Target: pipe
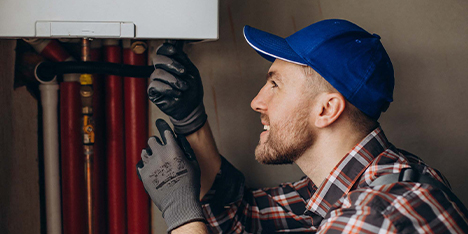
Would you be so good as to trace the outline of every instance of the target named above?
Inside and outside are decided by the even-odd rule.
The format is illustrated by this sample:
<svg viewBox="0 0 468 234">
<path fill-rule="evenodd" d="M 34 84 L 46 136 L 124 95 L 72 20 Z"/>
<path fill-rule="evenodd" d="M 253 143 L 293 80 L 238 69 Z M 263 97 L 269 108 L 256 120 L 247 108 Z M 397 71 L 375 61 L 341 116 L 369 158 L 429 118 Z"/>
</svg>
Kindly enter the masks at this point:
<svg viewBox="0 0 468 234">
<path fill-rule="evenodd" d="M 40 55 L 52 61 L 58 61 L 56 62 L 66 61 L 71 57 L 67 51 L 55 40 L 43 39 L 36 38 L 32 38 L 30 39 L 24 39 L 24 42 L 25 41 L 31 45 Z"/>
<path fill-rule="evenodd" d="M 148 136 L 147 119 L 147 105 L 148 101 L 146 93 L 147 83 L 147 79 L 138 79 L 134 77 L 124 77 L 125 133 L 126 155 L 127 195 L 128 233 L 137 233 L 142 234 L 150 232 L 150 213 L 149 206 L 150 208 L 149 198 L 144 189 L 135 172 L 135 166 L 141 158 L 141 150 L 146 147 L 146 140 Z M 138 65 L 142 66 L 146 64 L 146 53 L 137 54 L 130 49 L 131 45 L 129 40 L 123 40 L 124 56 L 124 64 Z"/>
<path fill-rule="evenodd" d="M 127 233 L 126 216 L 126 203 L 125 168 L 124 126 L 123 93 L 123 77 L 114 75 L 106 75 L 105 84 L 106 129 L 107 143 L 106 148 L 108 196 L 107 194 L 108 210 L 108 226 L 109 234 L 123 234 Z M 118 40 L 104 40 L 104 54 L 106 62 L 117 63 L 121 63 L 122 59 L 122 51 Z"/>
<path fill-rule="evenodd" d="M 60 84 L 60 111 L 61 133 L 61 150 L 62 178 L 63 234 L 81 234 L 86 233 L 86 194 L 83 153 L 81 125 L 81 103 L 79 98 L 80 94 L 80 84 L 77 82 L 64 82 Z"/>
<path fill-rule="evenodd" d="M 46 211 L 47 234 L 62 234 L 61 202 L 59 154 L 58 121 L 57 119 L 58 113 L 57 107 L 58 103 L 58 97 L 57 92 L 59 88 L 55 76 L 53 79 L 43 80 L 36 76 L 36 78 L 40 83 L 39 88 L 41 92 L 41 103 L 43 110 L 44 163 Z M 37 52 L 44 57 L 53 61 L 64 61 L 73 59 L 60 45 L 56 40 L 36 39 L 25 39 Z M 68 77 L 74 77 L 74 74 L 69 74 Z M 69 148 L 66 146 L 62 148 Z"/>
<path fill-rule="evenodd" d="M 105 132 L 105 100 L 104 79 L 99 75 L 93 73 L 93 86 L 94 96 L 92 104 L 93 108 L 93 117 L 95 125 L 94 162 L 94 166 L 92 172 L 94 179 L 92 187 L 94 204 L 93 202 L 93 218 L 94 233 L 107 233 L 106 228 L 107 224 L 106 211 L 107 211 L 106 204 L 106 173 Z M 90 61 L 101 61 L 102 57 L 102 40 L 96 40 L 96 39 L 90 42 Z"/>
<path fill-rule="evenodd" d="M 43 111 L 43 131 L 44 153 L 45 192 L 46 206 L 47 234 L 61 234 L 62 232 L 61 220 L 60 187 L 59 153 L 58 136 L 58 122 L 57 118 L 58 94 L 59 86 L 56 84 L 42 84 L 38 86 L 41 92 L 41 103 Z"/>
<path fill-rule="evenodd" d="M 144 78 L 148 78 L 154 70 L 154 66 L 136 65 L 127 65 L 115 63 L 99 62 L 85 62 L 67 61 L 65 62 L 43 62 L 38 65 L 36 70 L 37 76 L 44 80 L 49 80 L 53 79 L 56 75 L 60 75 L 74 73 L 101 74 L 105 74 L 121 76 Z"/>
<path fill-rule="evenodd" d="M 81 74 L 80 79 L 81 86 L 80 90 L 82 106 L 83 122 L 83 138 L 85 161 L 86 192 L 87 208 L 87 224 L 88 234 L 93 234 L 94 228 L 93 218 L 94 220 L 93 211 L 93 205 L 94 201 L 93 196 L 93 191 L 92 187 L 94 178 L 92 171 L 93 171 L 94 149 L 95 136 L 94 127 L 92 101 L 93 103 L 93 78 L 91 74 Z M 82 38 L 82 60 L 85 62 L 90 60 L 90 41 L 86 38 Z"/>
</svg>

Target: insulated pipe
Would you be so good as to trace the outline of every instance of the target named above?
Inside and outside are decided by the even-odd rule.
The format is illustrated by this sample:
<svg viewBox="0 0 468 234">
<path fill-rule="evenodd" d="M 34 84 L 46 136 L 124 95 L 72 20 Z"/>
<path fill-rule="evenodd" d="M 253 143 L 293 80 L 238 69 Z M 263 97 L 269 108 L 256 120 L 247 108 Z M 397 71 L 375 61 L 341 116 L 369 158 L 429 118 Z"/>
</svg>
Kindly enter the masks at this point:
<svg viewBox="0 0 468 234">
<path fill-rule="evenodd" d="M 24 39 L 24 42 L 25 41 L 31 45 L 40 55 L 52 61 L 66 61 L 71 57 L 67 51 L 55 40 L 43 39 L 34 38 L 30 39 Z"/>
<path fill-rule="evenodd" d="M 149 198 L 145 191 L 143 186 L 136 173 L 136 165 L 141 158 L 141 152 L 146 146 L 146 141 L 148 136 L 147 119 L 147 105 L 148 101 L 146 92 L 147 84 L 147 79 L 139 79 L 132 77 L 124 77 L 125 133 L 126 153 L 127 197 L 128 233 L 135 233 L 144 234 L 150 232 L 150 220 L 149 216 L 150 212 L 150 207 Z M 136 54 L 131 48 L 130 40 L 123 40 L 124 56 L 123 60 L 125 64 L 138 65 L 142 66 L 146 64 L 146 53 Z"/>
<path fill-rule="evenodd" d="M 82 141 L 81 120 L 80 84 L 77 82 L 62 82 L 60 85 L 60 111 L 61 133 L 61 146 L 62 182 L 63 216 L 63 234 L 81 234 L 86 233 L 86 194 L 83 153 Z"/>
<path fill-rule="evenodd" d="M 92 188 L 94 192 L 93 195 L 93 213 L 94 233 L 107 233 L 106 226 L 107 221 L 106 216 L 106 183 L 106 172 L 105 135 L 105 121 L 104 117 L 105 112 L 104 81 L 100 75 L 92 74 L 96 79 L 93 80 L 93 87 L 94 95 L 92 106 L 93 104 L 93 117 L 95 124 L 94 165 L 92 173 L 95 179 L 93 182 Z M 91 41 L 90 58 L 91 61 L 101 61 L 102 57 L 102 40 L 96 40 Z"/>
<path fill-rule="evenodd" d="M 109 234 L 123 234 L 127 233 L 126 222 L 126 209 L 125 162 L 124 127 L 123 92 L 123 77 L 114 75 L 106 75 L 105 84 L 106 129 L 107 143 L 106 147 L 107 169 L 107 187 L 108 192 L 107 196 L 108 212 L 108 226 Z M 121 63 L 122 59 L 122 51 L 118 40 L 104 40 L 104 61 L 114 63 Z"/>
</svg>

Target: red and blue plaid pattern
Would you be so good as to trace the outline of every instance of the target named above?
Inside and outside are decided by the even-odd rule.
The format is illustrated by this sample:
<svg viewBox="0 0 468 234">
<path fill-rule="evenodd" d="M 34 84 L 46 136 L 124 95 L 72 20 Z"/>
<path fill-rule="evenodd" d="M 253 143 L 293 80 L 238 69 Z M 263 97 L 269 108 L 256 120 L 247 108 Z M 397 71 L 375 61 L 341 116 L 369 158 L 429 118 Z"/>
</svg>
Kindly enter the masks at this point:
<svg viewBox="0 0 468 234">
<path fill-rule="evenodd" d="M 438 171 L 427 166 L 417 157 L 404 151 L 399 150 L 389 143 L 380 127 L 372 132 L 349 152 L 333 170 L 318 188 L 307 176 L 296 183 L 282 183 L 278 187 L 255 190 L 244 188 L 244 176 L 224 159 L 221 168 L 211 190 L 202 200 L 205 214 L 209 227 L 213 233 L 252 233 L 295 232 L 345 233 L 468 233 L 468 223 L 467 214 L 463 214 L 454 202 L 450 201 L 442 191 L 429 185 L 409 182 L 401 182 L 378 186 L 370 187 L 371 182 L 380 176 L 392 173 L 398 173 L 404 168 L 408 168 L 410 164 L 419 164 L 422 172 L 430 175 L 443 183 L 449 184 Z"/>
</svg>

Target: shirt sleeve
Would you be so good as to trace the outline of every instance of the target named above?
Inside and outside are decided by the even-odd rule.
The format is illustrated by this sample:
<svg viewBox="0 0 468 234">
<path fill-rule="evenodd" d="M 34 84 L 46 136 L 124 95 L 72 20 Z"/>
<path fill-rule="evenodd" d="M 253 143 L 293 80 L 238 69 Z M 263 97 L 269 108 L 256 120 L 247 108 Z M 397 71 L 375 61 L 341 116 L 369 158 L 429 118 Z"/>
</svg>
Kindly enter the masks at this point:
<svg viewBox="0 0 468 234">
<path fill-rule="evenodd" d="M 258 233 L 265 232 L 267 233 L 285 231 L 310 232 L 316 231 L 312 224 L 313 222 L 313 217 L 304 214 L 306 203 L 304 197 L 310 197 L 311 189 L 315 188 L 309 179 L 305 178 L 295 183 L 284 183 L 276 187 L 255 190 L 245 187 L 245 180 L 243 174 L 230 164 L 226 159 L 222 158 L 222 164 L 212 187 L 202 200 L 205 215 L 207 220 L 208 226 L 213 233 Z"/>
</svg>

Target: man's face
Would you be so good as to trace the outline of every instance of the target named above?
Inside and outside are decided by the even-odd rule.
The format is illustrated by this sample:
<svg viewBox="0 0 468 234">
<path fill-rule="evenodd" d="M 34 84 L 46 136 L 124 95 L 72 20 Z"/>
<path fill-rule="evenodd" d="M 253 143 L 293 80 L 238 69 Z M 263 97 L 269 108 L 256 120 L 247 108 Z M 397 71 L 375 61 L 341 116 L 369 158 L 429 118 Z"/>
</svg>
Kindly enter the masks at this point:
<svg viewBox="0 0 468 234">
<path fill-rule="evenodd" d="M 297 65 L 277 59 L 272 65 L 267 76 L 267 82 L 253 100 L 250 107 L 261 114 L 261 120 L 265 130 L 261 133 L 259 143 L 255 150 L 256 160 L 264 164 L 288 164 L 292 163 L 298 158 L 312 145 L 314 138 L 313 130 L 309 124 L 312 101 L 309 97 L 311 96 L 306 90 L 308 77 L 304 74 L 302 66 Z"/>
</svg>

